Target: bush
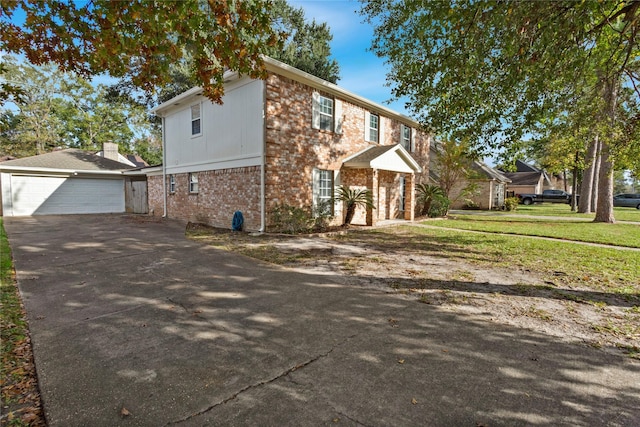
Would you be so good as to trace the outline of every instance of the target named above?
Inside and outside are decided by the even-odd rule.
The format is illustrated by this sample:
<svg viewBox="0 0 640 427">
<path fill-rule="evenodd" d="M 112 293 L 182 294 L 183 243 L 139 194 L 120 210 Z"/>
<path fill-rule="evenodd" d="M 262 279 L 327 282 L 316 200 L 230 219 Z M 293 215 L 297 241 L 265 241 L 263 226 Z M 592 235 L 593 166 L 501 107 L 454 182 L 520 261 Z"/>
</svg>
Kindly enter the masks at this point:
<svg viewBox="0 0 640 427">
<path fill-rule="evenodd" d="M 309 231 L 312 227 L 314 221 L 310 213 L 304 209 L 283 203 L 275 206 L 270 213 L 270 227 L 272 231 L 284 233 L 295 234 Z"/>
<path fill-rule="evenodd" d="M 507 197 L 504 202 L 504 206 L 505 210 L 510 211 L 516 211 L 519 204 L 519 198 L 517 197 Z"/>
<path fill-rule="evenodd" d="M 447 215 L 451 201 L 447 197 L 443 196 L 438 196 L 433 198 L 427 215 L 431 218 L 439 217 L 443 217 Z"/>
<path fill-rule="evenodd" d="M 331 213 L 331 205 L 334 201 L 327 201 L 318 205 L 315 209 L 295 207 L 284 203 L 276 205 L 270 212 L 270 230 L 276 232 L 291 234 L 309 233 L 313 231 L 318 232 L 327 230 L 333 217 Z"/>
</svg>

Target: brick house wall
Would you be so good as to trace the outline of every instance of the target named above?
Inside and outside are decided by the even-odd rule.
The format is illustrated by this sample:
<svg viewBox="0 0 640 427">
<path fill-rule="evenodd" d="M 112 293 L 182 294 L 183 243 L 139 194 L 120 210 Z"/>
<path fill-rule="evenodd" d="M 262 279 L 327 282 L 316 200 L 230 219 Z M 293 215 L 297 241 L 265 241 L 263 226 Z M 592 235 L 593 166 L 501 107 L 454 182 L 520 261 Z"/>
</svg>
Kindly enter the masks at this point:
<svg viewBox="0 0 640 427">
<path fill-rule="evenodd" d="M 313 200 L 312 172 L 314 168 L 337 171 L 341 168 L 343 159 L 371 145 L 365 138 L 365 108 L 338 98 L 342 104 L 342 133 L 312 128 L 313 93 L 318 92 L 323 96 L 334 98 L 334 96 L 278 74 L 270 73 L 266 81 L 266 196 L 267 212 L 277 204 L 281 203 L 310 208 Z M 380 203 L 384 208 L 374 214 L 376 219 L 395 218 L 399 215 L 397 211 L 399 196 L 399 175 L 394 172 L 381 171 L 383 180 L 378 183 L 385 197 Z M 415 148 L 411 154 L 424 170 L 415 176 L 416 184 L 428 180 L 429 136 L 415 128 Z M 384 119 L 382 144 L 394 145 L 400 142 L 401 122 L 380 114 Z M 365 186 L 358 173 L 343 169 L 340 174 L 342 184 L 353 186 Z M 353 224 L 365 223 L 361 212 L 357 212 Z M 342 221 L 340 217 L 333 220 L 336 224 Z M 408 197 L 406 202 L 411 203 L 412 197 Z"/>
</svg>

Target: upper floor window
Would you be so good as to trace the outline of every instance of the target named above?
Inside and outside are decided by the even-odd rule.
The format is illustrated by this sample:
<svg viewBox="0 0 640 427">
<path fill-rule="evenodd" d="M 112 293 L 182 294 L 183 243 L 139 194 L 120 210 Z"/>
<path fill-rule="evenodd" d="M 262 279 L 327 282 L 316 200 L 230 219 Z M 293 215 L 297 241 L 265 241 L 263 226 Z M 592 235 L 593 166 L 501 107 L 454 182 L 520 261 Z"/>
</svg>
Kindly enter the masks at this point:
<svg viewBox="0 0 640 427">
<path fill-rule="evenodd" d="M 202 134 L 201 123 L 201 104 L 196 104 L 191 106 L 191 136 L 198 136 Z"/>
<path fill-rule="evenodd" d="M 403 148 L 410 152 L 412 151 L 412 128 L 403 124 L 402 126 L 401 124 L 401 133 L 400 144 L 401 144 Z"/>
<path fill-rule="evenodd" d="M 369 124 L 368 122 L 369 130 L 369 136 L 368 141 L 373 142 L 379 142 L 379 128 L 380 120 L 379 116 L 374 114 L 370 114 L 369 117 Z"/>
<path fill-rule="evenodd" d="M 313 112 L 312 116 L 313 124 L 313 128 L 318 129 L 332 131 L 334 130 L 334 100 L 331 98 L 325 97 L 317 93 L 313 93 Z"/>
<path fill-rule="evenodd" d="M 198 174 L 196 173 L 189 173 L 189 192 L 192 193 L 198 193 Z"/>
<path fill-rule="evenodd" d="M 175 175 L 171 174 L 170 176 L 169 174 L 169 189 L 170 193 L 175 193 L 176 188 L 176 184 Z"/>
</svg>

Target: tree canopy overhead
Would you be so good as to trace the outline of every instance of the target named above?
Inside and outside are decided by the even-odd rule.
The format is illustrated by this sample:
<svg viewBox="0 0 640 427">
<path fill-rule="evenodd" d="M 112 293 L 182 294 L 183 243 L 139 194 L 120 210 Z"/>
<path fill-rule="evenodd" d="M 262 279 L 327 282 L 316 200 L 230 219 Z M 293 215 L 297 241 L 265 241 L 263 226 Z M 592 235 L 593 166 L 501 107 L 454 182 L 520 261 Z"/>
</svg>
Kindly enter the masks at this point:
<svg viewBox="0 0 640 427">
<path fill-rule="evenodd" d="M 372 49 L 392 66 L 388 78 L 396 97 L 408 97 L 410 110 L 432 131 L 445 138 L 470 140 L 478 150 L 509 147 L 526 135 L 536 137 L 546 135 L 563 123 L 574 123 L 592 129 L 592 136 L 600 135 L 602 164 L 598 190 L 600 195 L 596 221 L 613 222 L 611 199 L 614 161 L 624 143 L 625 135 L 637 135 L 637 131 L 628 126 L 639 121 L 628 119 L 640 117 L 637 107 L 640 96 L 640 2 L 625 0 L 594 1 L 508 1 L 478 0 L 436 1 L 363 0 L 362 12 L 375 28 Z M 574 129 L 566 128 L 567 134 L 574 133 Z"/>
<path fill-rule="evenodd" d="M 52 0 L 20 0 L 0 2 L 0 38 L 3 50 L 24 55 L 33 64 L 55 63 L 64 71 L 72 71 L 86 77 L 107 72 L 114 77 L 126 77 L 136 86 L 148 92 L 169 82 L 169 67 L 187 55 L 193 58 L 191 72 L 204 89 L 204 94 L 214 101 L 220 101 L 223 94 L 223 76 L 225 69 L 230 69 L 255 77 L 261 76 L 262 62 L 261 55 L 268 46 L 278 45 L 281 35 L 272 27 L 269 11 L 273 3 L 268 0 L 221 1 L 215 0 L 150 1 L 140 0 L 117 2 L 106 0 L 94 0 L 90 2 L 76 2 Z M 18 25 L 11 21 L 19 8 L 25 16 L 24 22 Z"/>
</svg>

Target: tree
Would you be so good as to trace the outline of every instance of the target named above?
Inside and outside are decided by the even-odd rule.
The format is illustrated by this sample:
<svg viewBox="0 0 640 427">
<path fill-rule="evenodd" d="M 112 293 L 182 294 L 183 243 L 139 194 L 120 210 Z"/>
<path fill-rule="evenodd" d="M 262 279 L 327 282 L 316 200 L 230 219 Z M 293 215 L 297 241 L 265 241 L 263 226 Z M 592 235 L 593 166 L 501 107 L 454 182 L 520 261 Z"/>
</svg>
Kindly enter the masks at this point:
<svg viewBox="0 0 640 427">
<path fill-rule="evenodd" d="M 347 226 L 350 225 L 355 213 L 356 208 L 360 206 L 367 208 L 375 209 L 373 202 L 373 197 L 371 191 L 367 189 L 352 189 L 346 186 L 340 186 L 336 192 L 336 199 L 343 202 L 346 207 L 345 217 L 343 226 Z"/>
<path fill-rule="evenodd" d="M 602 145 L 596 221 L 614 222 L 611 196 L 617 132 L 620 122 L 617 112 L 621 87 L 632 87 L 637 98 L 640 94 L 639 53 L 637 35 L 640 29 L 640 3 L 622 0 L 602 2 L 593 1 L 577 2 L 570 1 L 536 2 L 518 1 L 402 2 L 394 0 L 364 1 L 362 12 L 375 27 L 373 51 L 387 59 L 391 69 L 388 79 L 394 84 L 393 95 L 409 98 L 411 109 L 430 130 L 449 137 L 465 137 L 481 148 L 502 148 L 530 133 L 534 138 L 543 126 L 555 123 L 555 118 L 577 115 L 576 105 L 592 105 L 592 127 L 597 129 Z"/>
<path fill-rule="evenodd" d="M 438 200 L 440 198 L 446 198 L 445 194 L 441 187 L 431 184 L 421 183 L 416 185 L 417 202 L 422 204 L 422 208 L 420 214 L 423 216 L 428 215 L 432 205 L 434 201 Z"/>
<path fill-rule="evenodd" d="M 135 150 L 133 143 L 136 136 L 149 135 L 151 130 L 144 108 L 129 105 L 118 98 L 110 98 L 106 86 L 102 85 L 93 86 L 85 80 L 71 73 L 62 73 L 55 66 L 49 65 L 38 67 L 28 64 L 19 64 L 9 56 L 4 62 L 11 76 L 11 84 L 20 89 L 22 95 L 18 97 L 11 97 L 12 106 L 4 105 L 0 108 L 0 121 L 2 125 L 0 136 L 3 154 L 25 156 L 45 153 L 57 147 L 73 147 L 96 150 L 100 149 L 103 143 L 108 141 L 117 143 L 123 151 Z"/>
<path fill-rule="evenodd" d="M 179 63 L 187 54 L 194 58 L 189 72 L 203 88 L 203 93 L 213 101 L 220 102 L 223 92 L 223 74 L 227 68 L 255 77 L 261 76 L 263 62 L 261 56 L 267 47 L 278 45 L 281 36 L 272 29 L 269 11 L 273 2 L 260 0 L 228 1 L 207 0 L 159 1 L 136 0 L 124 3 L 105 0 L 96 0 L 89 2 L 74 2 L 17 0 L 0 4 L 0 40 L 5 51 L 25 55 L 29 62 L 38 65 L 52 62 L 58 64 L 63 71 L 74 71 L 86 77 L 107 72 L 115 78 L 126 77 L 134 86 L 149 92 L 169 82 L 171 64 Z M 26 19 L 21 23 L 13 22 L 17 9 L 22 9 Z"/>
<path fill-rule="evenodd" d="M 286 0 L 274 0 L 272 27 L 276 30 L 287 35 L 283 46 L 274 46 L 267 49 L 267 55 L 308 73 L 336 84 L 339 77 L 339 65 L 335 59 L 330 59 L 331 55 L 330 42 L 333 37 L 327 23 L 318 23 L 314 20 L 306 22 L 303 8 L 295 8 L 288 4 Z"/>
</svg>

